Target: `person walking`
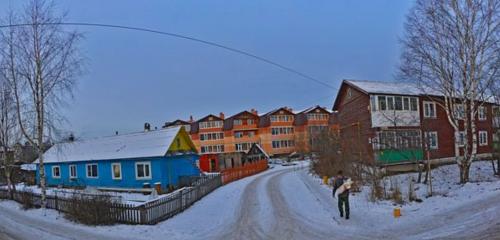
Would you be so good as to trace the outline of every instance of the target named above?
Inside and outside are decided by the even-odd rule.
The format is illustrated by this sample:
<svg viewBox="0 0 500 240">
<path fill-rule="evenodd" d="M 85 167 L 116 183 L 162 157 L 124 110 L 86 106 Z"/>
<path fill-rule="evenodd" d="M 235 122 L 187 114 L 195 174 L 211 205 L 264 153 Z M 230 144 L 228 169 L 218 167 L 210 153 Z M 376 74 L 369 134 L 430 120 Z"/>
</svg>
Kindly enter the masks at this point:
<svg viewBox="0 0 500 240">
<path fill-rule="evenodd" d="M 343 176 L 343 172 L 342 171 L 338 171 L 337 176 L 334 180 L 333 189 L 333 194 L 332 192 L 334 199 L 337 195 L 338 197 L 338 207 L 340 214 L 340 218 L 344 217 L 344 208 L 345 210 L 345 219 L 349 219 L 350 210 L 349 205 L 349 191 L 351 183 L 350 179 Z"/>
</svg>

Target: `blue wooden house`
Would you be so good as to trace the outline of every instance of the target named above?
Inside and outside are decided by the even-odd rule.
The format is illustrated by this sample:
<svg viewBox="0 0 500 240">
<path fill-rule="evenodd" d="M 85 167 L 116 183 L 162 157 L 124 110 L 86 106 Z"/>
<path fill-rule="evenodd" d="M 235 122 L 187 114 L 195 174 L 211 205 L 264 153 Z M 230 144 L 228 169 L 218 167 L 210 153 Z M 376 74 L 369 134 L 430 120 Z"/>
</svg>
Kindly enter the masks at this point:
<svg viewBox="0 0 500 240">
<path fill-rule="evenodd" d="M 170 186 L 177 186 L 181 176 L 198 176 L 200 172 L 196 164 L 199 158 L 194 145 L 184 128 L 180 126 L 176 126 L 165 129 L 97 138 L 93 139 L 56 144 L 44 153 L 45 173 L 48 186 L 57 186 L 78 187 L 93 186 L 99 188 L 136 189 L 161 184 L 161 189 L 166 189 Z M 39 184 L 39 168 L 37 167 L 36 179 Z M 34 162 L 38 165 L 38 160 Z"/>
</svg>

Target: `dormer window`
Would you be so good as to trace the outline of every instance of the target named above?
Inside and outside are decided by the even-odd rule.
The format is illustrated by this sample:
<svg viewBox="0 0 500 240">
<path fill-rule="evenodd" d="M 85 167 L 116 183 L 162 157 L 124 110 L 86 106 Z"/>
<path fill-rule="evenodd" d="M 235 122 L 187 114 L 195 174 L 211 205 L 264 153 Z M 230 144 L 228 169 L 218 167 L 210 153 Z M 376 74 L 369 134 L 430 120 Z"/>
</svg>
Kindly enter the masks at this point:
<svg viewBox="0 0 500 240">
<path fill-rule="evenodd" d="M 240 119 L 235 119 L 234 121 L 233 119 L 233 124 L 236 125 L 242 125 L 242 120 Z"/>
<path fill-rule="evenodd" d="M 203 121 L 205 122 L 200 122 L 199 125 L 200 129 L 211 128 L 218 128 L 222 127 L 222 121 Z"/>
</svg>

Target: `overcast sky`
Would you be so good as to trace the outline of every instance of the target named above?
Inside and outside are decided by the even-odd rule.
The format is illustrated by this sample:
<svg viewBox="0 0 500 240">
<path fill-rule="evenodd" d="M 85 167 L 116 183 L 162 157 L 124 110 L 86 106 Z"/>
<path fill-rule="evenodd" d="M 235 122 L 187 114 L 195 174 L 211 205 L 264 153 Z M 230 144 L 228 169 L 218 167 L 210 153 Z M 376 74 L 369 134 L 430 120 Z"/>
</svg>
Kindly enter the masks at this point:
<svg viewBox="0 0 500 240">
<path fill-rule="evenodd" d="M 315 104 L 331 108 L 337 91 L 259 61 L 221 49 L 184 40 L 141 32 L 85 27 L 78 27 L 85 35 L 81 48 L 88 60 L 87 73 L 80 77 L 74 98 L 62 111 L 68 122 L 60 128 L 74 132 L 80 138 L 141 130 L 145 121 L 159 127 L 167 120 L 188 119 L 191 114 L 196 119 L 211 113 L 217 114 L 222 111 L 228 116 L 246 109 L 255 108 L 261 113 L 280 106 L 287 106 L 299 110 Z M 398 39 L 402 37 L 405 17 L 414 2 L 409 0 L 316 0 L 250 0 L 203 1 L 189 0 L 167 1 L 163 0 L 155 1 L 94 0 L 76 1 L 57 1 L 58 8 L 69 11 L 68 21 L 114 24 L 149 28 L 181 34 L 219 43 L 264 57 L 312 76 L 337 88 L 343 79 L 393 80 L 398 65 L 401 46 Z M 16 8 L 26 3 L 18 0 L 0 0 L 0 14 L 10 7 Z"/>
</svg>

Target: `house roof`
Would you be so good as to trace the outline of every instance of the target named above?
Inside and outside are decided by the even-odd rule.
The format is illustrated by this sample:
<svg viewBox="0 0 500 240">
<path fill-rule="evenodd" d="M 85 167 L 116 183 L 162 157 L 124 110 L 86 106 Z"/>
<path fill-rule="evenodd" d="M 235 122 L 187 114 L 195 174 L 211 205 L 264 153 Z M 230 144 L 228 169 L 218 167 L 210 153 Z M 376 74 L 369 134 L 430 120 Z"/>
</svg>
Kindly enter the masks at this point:
<svg viewBox="0 0 500 240">
<path fill-rule="evenodd" d="M 56 144 L 44 153 L 44 163 L 68 162 L 98 160 L 126 159 L 148 157 L 158 157 L 165 156 L 170 146 L 181 129 L 181 125 L 154 131 L 134 133 L 83 140 Z M 38 158 L 34 163 L 39 163 Z"/>
<path fill-rule="evenodd" d="M 378 81 L 356 80 L 345 80 L 342 82 L 352 86 L 365 93 L 370 94 L 383 94 L 406 95 L 412 95 L 416 96 L 421 95 L 441 95 L 435 91 L 431 90 L 427 91 L 418 86 L 416 83 L 402 82 L 384 82 Z"/>
<path fill-rule="evenodd" d="M 433 89 L 425 89 L 417 84 L 409 82 L 390 82 L 362 80 L 343 80 L 342 84 L 337 94 L 337 96 L 334 102 L 333 110 L 336 110 L 338 103 L 339 105 L 340 98 L 339 94 L 341 93 L 342 89 L 348 85 L 361 92 L 365 94 L 385 94 L 392 95 L 415 96 L 420 96 L 424 95 L 431 96 L 442 96 L 439 92 Z"/>
<path fill-rule="evenodd" d="M 173 126 L 184 125 L 190 125 L 191 123 L 187 121 L 179 119 L 177 119 L 171 122 L 165 122 L 164 126 L 162 127 L 164 128 Z"/>
<path fill-rule="evenodd" d="M 264 150 L 259 144 L 255 143 L 254 143 L 250 149 L 249 149 L 247 153 L 251 153 L 249 152 L 251 151 L 253 147 L 255 147 L 263 154 L 269 159 L 270 157 L 266 151 L 264 151 Z"/>
<path fill-rule="evenodd" d="M 224 122 L 224 130 L 229 130 L 233 129 L 234 125 L 234 120 L 243 115 L 251 116 L 253 118 L 258 120 L 259 118 L 259 116 L 258 115 L 246 110 L 241 112 L 240 112 L 230 117 L 225 119 Z"/>
</svg>

